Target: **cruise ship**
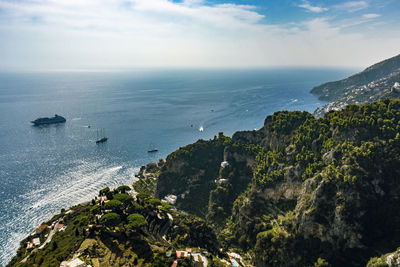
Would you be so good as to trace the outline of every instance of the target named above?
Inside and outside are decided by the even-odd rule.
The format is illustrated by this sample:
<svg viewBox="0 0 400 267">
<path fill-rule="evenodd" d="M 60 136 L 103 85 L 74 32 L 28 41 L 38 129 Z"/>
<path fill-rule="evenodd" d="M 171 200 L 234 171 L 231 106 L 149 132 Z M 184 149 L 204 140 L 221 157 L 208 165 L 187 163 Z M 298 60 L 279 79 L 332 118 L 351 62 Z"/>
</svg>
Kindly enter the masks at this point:
<svg viewBox="0 0 400 267">
<path fill-rule="evenodd" d="M 50 118 L 46 117 L 44 118 L 39 118 L 33 121 L 31 121 L 35 126 L 42 125 L 53 124 L 58 123 L 62 123 L 66 122 L 66 119 L 63 117 L 56 114 L 55 115 L 55 116 Z"/>
</svg>

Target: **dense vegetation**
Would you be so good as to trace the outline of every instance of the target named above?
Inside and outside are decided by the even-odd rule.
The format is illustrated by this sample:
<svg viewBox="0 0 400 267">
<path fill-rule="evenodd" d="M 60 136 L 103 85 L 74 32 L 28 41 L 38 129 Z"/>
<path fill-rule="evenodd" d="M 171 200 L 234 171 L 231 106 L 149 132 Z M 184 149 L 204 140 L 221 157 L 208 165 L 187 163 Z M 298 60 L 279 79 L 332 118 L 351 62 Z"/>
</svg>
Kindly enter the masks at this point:
<svg viewBox="0 0 400 267">
<path fill-rule="evenodd" d="M 362 265 L 374 251 L 397 245 L 400 239 L 398 228 L 400 210 L 395 203 L 397 194 L 391 190 L 397 188 L 400 171 L 400 102 L 397 100 L 387 101 L 361 106 L 352 105 L 340 112 L 331 112 L 321 119 L 308 118 L 303 124 L 293 131 L 291 141 L 278 152 L 273 151 L 263 152 L 261 164 L 264 175 L 259 175 L 257 167 L 254 178 L 260 190 L 282 180 L 284 168 L 292 165 L 298 172 L 297 178 L 302 180 L 304 185 L 295 209 L 292 211 L 280 210 L 286 212 L 284 217 L 278 214 L 274 215 L 275 219 L 268 221 L 265 231 L 257 233 L 255 253 L 262 257 L 262 262 L 270 264 L 310 264 L 321 255 L 334 265 L 350 264 L 355 265 Z M 288 262 L 291 257 L 300 257 L 292 249 L 302 250 L 302 257 Z M 334 227 L 341 228 L 342 233 L 338 232 Z M 283 167 L 276 167 L 280 162 Z M 317 233 L 315 227 L 319 228 Z M 268 161 L 266 165 L 264 159 Z"/>
<path fill-rule="evenodd" d="M 175 259 L 175 251 L 189 247 L 203 248 L 216 255 L 218 248 L 215 235 L 205 222 L 197 217 L 174 210 L 167 204 L 145 193 L 140 193 L 134 197 L 126 193 L 131 190 L 129 186 L 121 186 L 114 190 L 107 188 L 100 190 L 99 197 L 92 200 L 89 204 L 72 207 L 68 212 L 64 210 L 47 223 L 48 225 L 60 223 L 66 226 L 65 230 L 59 230 L 53 237 L 50 243 L 41 248 L 25 248 L 27 243 L 30 242 L 30 237 L 21 242 L 21 247 L 8 266 L 59 266 L 61 262 L 78 257 L 85 262 L 94 266 L 170 266 Z M 189 258 L 176 259 L 181 266 L 191 266 L 193 260 Z M 41 235 L 42 243 L 45 239 L 44 234 L 50 231 L 46 231 Z"/>
<path fill-rule="evenodd" d="M 365 265 L 371 256 L 395 249 L 400 242 L 400 234 L 397 226 L 400 222 L 400 208 L 395 204 L 398 197 L 400 170 L 400 100 L 386 100 L 361 106 L 351 105 L 339 112 L 331 112 L 318 119 L 306 112 L 278 112 L 266 119 L 264 127 L 258 131 L 236 133 L 229 142 L 218 142 L 225 147 L 220 154 L 202 158 L 194 146 L 183 158 L 178 156 L 168 159 L 166 167 L 160 174 L 160 180 L 164 178 L 163 171 L 169 172 L 168 166 L 189 166 L 196 158 L 196 166 L 191 169 L 193 173 L 198 173 L 225 160 L 229 161 L 229 166 L 213 172 L 206 178 L 210 186 L 208 203 L 186 200 L 187 206 L 182 208 L 191 212 L 190 204 L 202 205 L 209 210 L 207 214 L 199 214 L 215 225 L 221 245 L 226 249 L 234 247 L 249 255 L 256 266 L 297 265 L 329 264 L 340 266 L 344 264 Z M 179 189 L 182 193 L 189 189 L 186 185 L 198 181 L 198 177 L 187 175 L 182 179 L 176 170 L 175 183 L 180 184 Z M 205 146 L 213 145 L 214 140 L 200 145 Z"/>
<path fill-rule="evenodd" d="M 160 176 L 158 180 L 156 194 L 160 199 L 169 194 L 183 196 L 177 200 L 176 206 L 184 210 L 189 210 L 193 214 L 204 217 L 207 212 L 207 205 L 209 196 L 209 192 L 213 189 L 214 179 L 218 174 L 220 168 L 220 164 L 223 160 L 223 153 L 225 145 L 230 142 L 230 138 L 222 136 L 219 138 L 216 137 L 212 140 L 208 141 L 200 140 L 193 144 L 183 147 L 172 153 L 167 157 L 165 166 L 161 170 Z"/>
</svg>

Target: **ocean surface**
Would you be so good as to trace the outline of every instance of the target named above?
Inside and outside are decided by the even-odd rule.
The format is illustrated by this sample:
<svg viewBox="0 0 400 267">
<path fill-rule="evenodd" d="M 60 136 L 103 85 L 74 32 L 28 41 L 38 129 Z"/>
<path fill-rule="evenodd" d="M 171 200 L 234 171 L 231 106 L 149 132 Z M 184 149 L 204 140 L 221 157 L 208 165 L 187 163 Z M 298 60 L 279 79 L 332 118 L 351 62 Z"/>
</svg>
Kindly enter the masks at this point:
<svg viewBox="0 0 400 267">
<path fill-rule="evenodd" d="M 221 131 L 230 136 L 237 130 L 250 130 L 261 127 L 266 116 L 278 110 L 306 110 L 311 112 L 323 103 L 308 92 L 312 87 L 321 83 L 346 77 L 354 70 L 332 69 L 259 69 L 255 70 L 142 70 L 119 72 L 0 73 L 0 266 L 4 266 L 15 253 L 20 241 L 24 238 L 42 222 L 49 219 L 61 209 L 92 199 L 100 189 L 108 186 L 112 187 L 133 182 L 135 173 L 141 165 L 163 158 L 180 147 L 200 139 L 210 139 Z M 31 126 L 30 121 L 39 117 L 49 117 L 55 114 L 66 117 L 67 123 L 40 127 Z M 95 140 L 102 135 L 108 136 L 109 140 L 102 144 L 95 144 Z M 160 149 L 158 153 L 147 153 L 153 147 Z"/>
</svg>

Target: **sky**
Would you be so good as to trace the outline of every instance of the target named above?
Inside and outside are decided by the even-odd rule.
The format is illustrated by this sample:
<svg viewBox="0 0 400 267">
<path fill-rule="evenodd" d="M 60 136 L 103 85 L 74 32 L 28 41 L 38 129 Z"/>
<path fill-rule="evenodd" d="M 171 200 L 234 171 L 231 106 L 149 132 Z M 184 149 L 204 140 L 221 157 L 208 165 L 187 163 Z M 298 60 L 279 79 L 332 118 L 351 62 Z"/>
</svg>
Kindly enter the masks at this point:
<svg viewBox="0 0 400 267">
<path fill-rule="evenodd" d="M 359 1 L 305 0 L 86 0 L 0 0 L 0 70 L 90 70 L 164 67 L 171 68 L 249 68 L 299 66 L 310 67 L 366 67 L 381 60 L 400 54 L 400 0 L 363 0 Z"/>
</svg>

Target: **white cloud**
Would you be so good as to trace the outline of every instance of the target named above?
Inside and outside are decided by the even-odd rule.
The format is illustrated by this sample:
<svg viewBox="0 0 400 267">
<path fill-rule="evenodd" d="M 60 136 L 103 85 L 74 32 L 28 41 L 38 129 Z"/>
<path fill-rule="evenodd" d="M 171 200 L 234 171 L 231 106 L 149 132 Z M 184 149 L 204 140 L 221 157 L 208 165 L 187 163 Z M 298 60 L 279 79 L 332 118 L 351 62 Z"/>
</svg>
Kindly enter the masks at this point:
<svg viewBox="0 0 400 267">
<path fill-rule="evenodd" d="M 377 18 L 381 16 L 380 14 L 371 13 L 369 14 L 364 14 L 362 17 L 366 19 L 373 19 Z"/>
<path fill-rule="evenodd" d="M 362 10 L 368 8 L 369 5 L 368 2 L 364 1 L 350 1 L 337 5 L 335 5 L 334 8 L 347 11 L 350 12 L 354 12 Z"/>
<path fill-rule="evenodd" d="M 307 1 L 303 1 L 303 4 L 297 5 L 300 7 L 306 9 L 311 12 L 318 13 L 320 13 L 328 10 L 328 8 L 319 7 L 317 6 L 313 6 Z"/>
<path fill-rule="evenodd" d="M 267 18 L 260 14 L 255 6 L 228 4 L 208 5 L 206 1 L 190 0 L 177 3 L 165 0 L 33 0 L 27 2 L 20 2 L 0 0 L 0 7 L 3 13 L 0 17 L 0 67 L 4 69 L 12 68 L 49 69 L 147 67 L 157 66 L 162 67 L 174 66 L 179 67 L 228 67 L 306 65 L 324 65 L 328 66 L 343 65 L 365 65 L 367 55 L 376 57 L 385 51 L 385 56 L 397 54 L 400 46 L 399 32 L 379 36 L 350 32 L 344 33 L 339 25 L 335 25 L 326 18 L 321 18 L 294 24 L 266 25 Z"/>
</svg>

